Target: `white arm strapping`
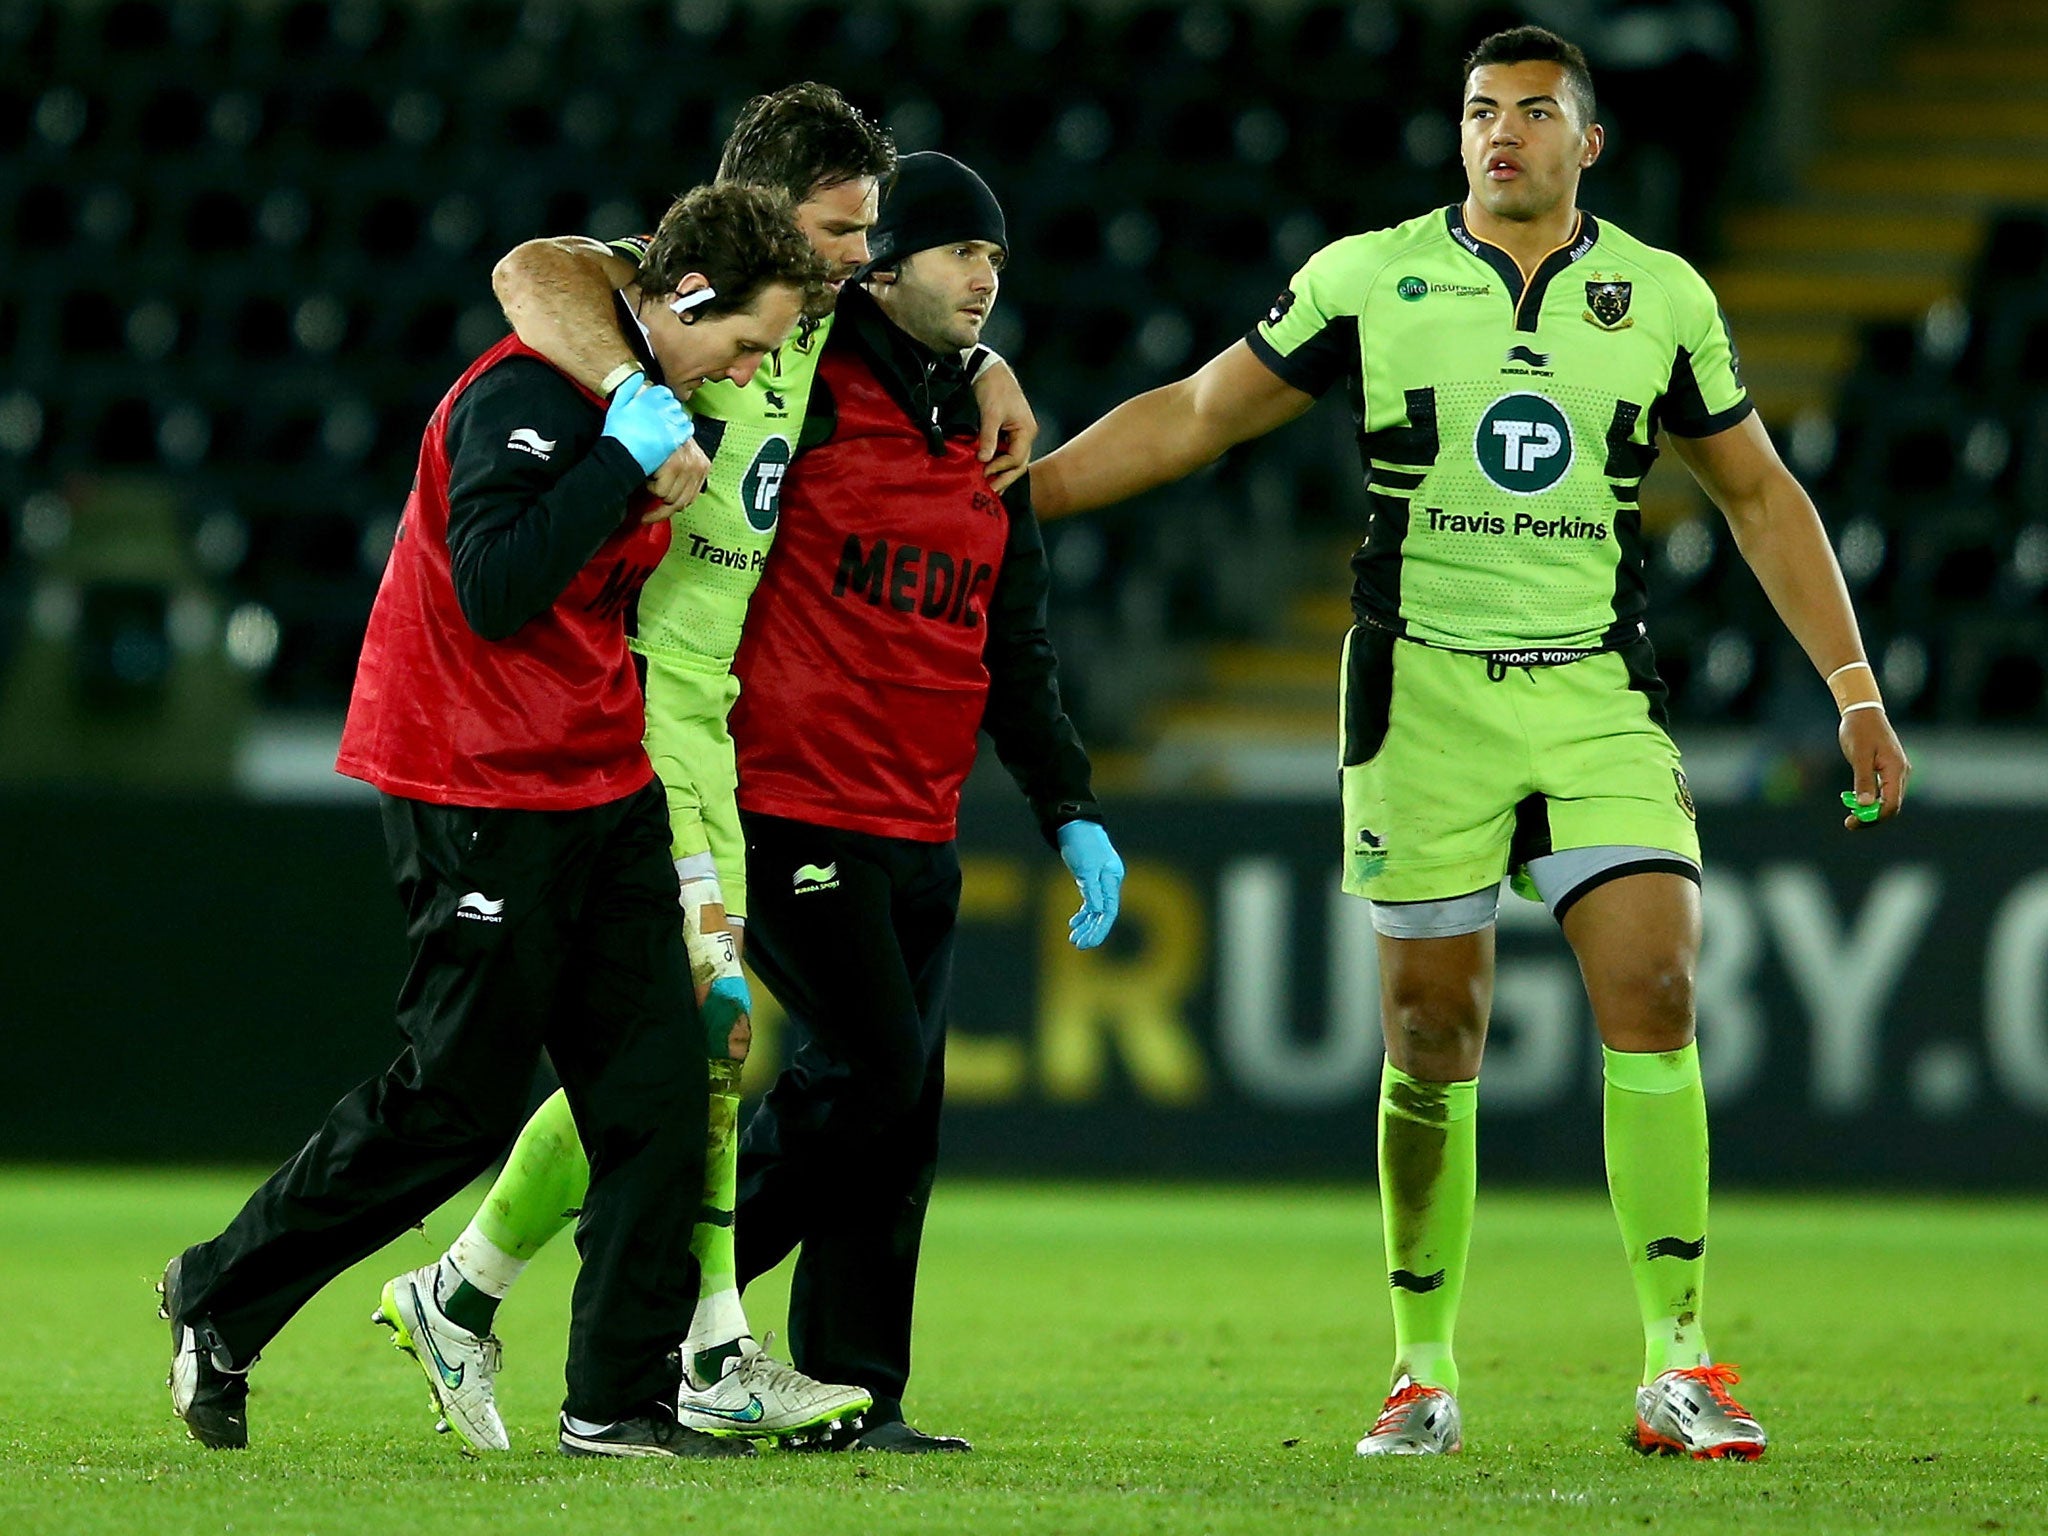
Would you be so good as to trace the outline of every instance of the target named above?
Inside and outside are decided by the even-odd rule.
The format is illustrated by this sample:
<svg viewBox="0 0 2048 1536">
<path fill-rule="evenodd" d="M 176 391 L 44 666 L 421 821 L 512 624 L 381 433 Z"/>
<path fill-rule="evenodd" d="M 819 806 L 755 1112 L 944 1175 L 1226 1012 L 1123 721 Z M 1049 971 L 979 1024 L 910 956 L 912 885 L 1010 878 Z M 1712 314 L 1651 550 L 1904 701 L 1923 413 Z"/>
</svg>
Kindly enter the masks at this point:
<svg viewBox="0 0 2048 1536">
<path fill-rule="evenodd" d="M 685 944 L 690 958 L 693 982 L 700 992 L 722 978 L 743 976 L 733 933 L 723 925 L 707 933 L 702 919 L 705 907 L 723 908 L 724 900 L 711 855 L 706 853 L 676 860 Z"/>
</svg>

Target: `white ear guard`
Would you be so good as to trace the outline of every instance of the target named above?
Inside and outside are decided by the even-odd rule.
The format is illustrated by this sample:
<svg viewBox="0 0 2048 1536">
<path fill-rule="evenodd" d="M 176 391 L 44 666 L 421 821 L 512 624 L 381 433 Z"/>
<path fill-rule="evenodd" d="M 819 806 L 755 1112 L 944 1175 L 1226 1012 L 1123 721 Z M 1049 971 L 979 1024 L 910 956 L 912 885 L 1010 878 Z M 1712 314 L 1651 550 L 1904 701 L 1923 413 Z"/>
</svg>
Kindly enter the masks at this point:
<svg viewBox="0 0 2048 1536">
<path fill-rule="evenodd" d="M 669 300 L 669 306 L 674 313 L 681 315 L 697 308 L 715 299 L 718 295 L 714 288 L 708 286 L 685 294 L 680 294 Z"/>
</svg>

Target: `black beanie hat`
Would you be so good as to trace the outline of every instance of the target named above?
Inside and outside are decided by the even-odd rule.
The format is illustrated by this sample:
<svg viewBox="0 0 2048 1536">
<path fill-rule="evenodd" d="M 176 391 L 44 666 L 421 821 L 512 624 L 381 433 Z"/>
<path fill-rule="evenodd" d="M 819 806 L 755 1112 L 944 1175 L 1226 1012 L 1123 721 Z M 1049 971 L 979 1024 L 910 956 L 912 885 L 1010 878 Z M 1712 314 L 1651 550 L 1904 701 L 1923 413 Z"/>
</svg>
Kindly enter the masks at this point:
<svg viewBox="0 0 2048 1536">
<path fill-rule="evenodd" d="M 864 272 L 893 264 L 921 250 L 964 241 L 984 240 L 1009 250 L 1004 212 L 985 182 L 970 168 L 943 153 L 925 151 L 901 155 L 869 240 L 871 258 Z"/>
</svg>

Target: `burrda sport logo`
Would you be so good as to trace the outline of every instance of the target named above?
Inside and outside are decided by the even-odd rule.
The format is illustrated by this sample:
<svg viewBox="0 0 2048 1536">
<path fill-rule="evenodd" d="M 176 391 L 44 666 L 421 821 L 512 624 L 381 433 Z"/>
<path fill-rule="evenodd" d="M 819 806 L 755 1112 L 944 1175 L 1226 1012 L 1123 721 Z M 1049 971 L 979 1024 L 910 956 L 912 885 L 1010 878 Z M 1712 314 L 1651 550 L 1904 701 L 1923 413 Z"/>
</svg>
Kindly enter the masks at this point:
<svg viewBox="0 0 2048 1536">
<path fill-rule="evenodd" d="M 506 900 L 488 898 L 480 892 L 472 891 L 461 896 L 456 903 L 455 918 L 490 923 L 502 923 Z"/>
<path fill-rule="evenodd" d="M 799 895 L 835 889 L 840 885 L 836 860 L 825 865 L 809 864 L 800 865 L 793 874 L 793 893 Z"/>
<path fill-rule="evenodd" d="M 1575 449 L 1571 425 L 1565 413 L 1550 399 L 1534 393 L 1515 393 L 1499 398 L 1482 414 L 1475 434 L 1474 451 L 1478 463 L 1490 482 L 1513 495 L 1531 495 L 1546 491 L 1558 483 L 1572 467 Z"/>
</svg>

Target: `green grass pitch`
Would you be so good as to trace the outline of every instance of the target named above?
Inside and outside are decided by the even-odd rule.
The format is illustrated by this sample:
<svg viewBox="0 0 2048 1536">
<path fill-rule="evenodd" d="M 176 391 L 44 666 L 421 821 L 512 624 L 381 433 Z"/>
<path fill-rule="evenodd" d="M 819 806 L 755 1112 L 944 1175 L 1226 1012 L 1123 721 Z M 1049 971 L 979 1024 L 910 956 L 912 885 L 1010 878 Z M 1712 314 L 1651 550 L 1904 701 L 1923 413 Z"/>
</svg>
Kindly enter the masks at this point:
<svg viewBox="0 0 2048 1536">
<path fill-rule="evenodd" d="M 1390 1338 L 1371 1191 L 940 1184 L 926 1244 L 912 1419 L 977 1442 L 971 1458 L 765 1456 L 718 1466 L 572 1463 L 551 1451 L 572 1256 L 565 1242 L 538 1262 L 500 1319 L 508 1359 L 500 1394 L 516 1450 L 473 1461 L 431 1430 L 424 1383 L 367 1320 L 386 1275 L 427 1260 L 468 1215 L 460 1201 L 317 1297 L 257 1367 L 248 1453 L 208 1453 L 184 1437 L 163 1390 L 168 1332 L 154 1319 L 152 1283 L 169 1253 L 225 1222 L 254 1174 L 0 1169 L 0 1284 L 6 1413 L 0 1425 L 0 1532 L 27 1533 L 446 1533 L 723 1531 L 737 1536 L 890 1532 L 1223 1533 L 1370 1531 L 1954 1532 L 2048 1530 L 2048 1208 L 2039 1203 L 1729 1196 L 1717 1203 L 1709 1316 L 1717 1351 L 1746 1370 L 1741 1395 L 1775 1435 L 1770 1457 L 1754 1466 L 1641 1459 L 1621 1446 L 1640 1345 L 1612 1219 L 1598 1195 L 1483 1193 L 1462 1334 L 1467 1454 L 1442 1461 L 1358 1463 L 1351 1451 L 1383 1393 Z M 778 1275 L 749 1296 L 757 1328 L 777 1325 L 785 1294 Z"/>
</svg>

